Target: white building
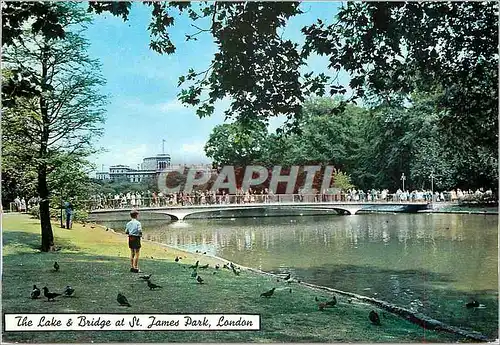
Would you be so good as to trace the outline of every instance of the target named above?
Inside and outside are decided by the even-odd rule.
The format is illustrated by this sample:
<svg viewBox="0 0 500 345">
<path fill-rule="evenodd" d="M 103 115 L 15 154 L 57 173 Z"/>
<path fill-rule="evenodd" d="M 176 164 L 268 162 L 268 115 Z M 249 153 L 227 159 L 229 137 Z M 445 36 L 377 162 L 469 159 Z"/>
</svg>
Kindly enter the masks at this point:
<svg viewBox="0 0 500 345">
<path fill-rule="evenodd" d="M 195 165 L 171 165 L 171 159 L 169 154 L 157 154 L 156 156 L 144 158 L 142 164 L 136 170 L 125 165 L 114 165 L 109 167 L 109 172 L 96 172 L 96 179 L 101 180 L 111 180 L 115 181 L 120 180 L 127 180 L 133 183 L 138 183 L 146 180 L 147 179 L 154 179 L 160 172 L 178 171 L 184 168 L 195 168 L 206 173 L 213 171 L 212 167 L 208 164 L 202 165 L 203 164 Z"/>
</svg>

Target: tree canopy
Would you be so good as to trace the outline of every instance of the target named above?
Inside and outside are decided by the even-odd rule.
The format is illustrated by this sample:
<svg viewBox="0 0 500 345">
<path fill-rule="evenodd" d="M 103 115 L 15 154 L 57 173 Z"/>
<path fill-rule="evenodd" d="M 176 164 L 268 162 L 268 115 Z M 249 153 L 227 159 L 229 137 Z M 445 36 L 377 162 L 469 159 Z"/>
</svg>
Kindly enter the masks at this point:
<svg viewBox="0 0 500 345">
<path fill-rule="evenodd" d="M 497 93 L 488 88 L 469 88 L 476 83 L 486 83 L 496 89 L 498 54 L 498 6 L 493 2 L 347 2 L 342 5 L 331 23 L 319 21 L 302 29 L 305 39 L 304 47 L 282 38 L 280 30 L 286 25 L 287 20 L 302 13 L 298 2 L 145 2 L 152 10 L 152 20 L 148 28 L 151 35 L 150 48 L 159 53 L 173 54 L 177 48 L 170 38 L 170 32 L 175 26 L 175 11 L 189 17 L 197 31 L 185 35 L 187 40 L 196 40 L 199 34 L 212 35 L 218 49 L 208 69 L 201 72 L 191 71 L 185 76 L 180 76 L 179 85 L 191 80 L 192 84 L 181 92 L 180 99 L 185 103 L 198 106 L 200 116 L 213 113 L 213 102 L 228 95 L 232 100 L 231 109 L 226 113 L 228 117 L 246 118 L 275 116 L 279 115 L 298 116 L 305 93 L 322 93 L 326 83 L 331 94 L 344 94 L 348 85 L 338 85 L 338 80 L 330 80 L 325 76 L 300 75 L 298 68 L 312 52 L 328 56 L 330 61 L 329 68 L 334 71 L 346 70 L 352 77 L 349 87 L 354 90 L 354 97 L 362 97 L 368 92 L 382 98 L 401 93 L 406 95 L 417 89 L 427 89 L 439 86 L 446 90 L 440 105 L 463 109 L 455 104 L 466 89 L 467 96 L 495 98 Z M 64 37 L 64 29 L 56 20 L 59 13 L 51 3 L 42 4 L 6 3 L 3 15 L 9 29 L 3 32 L 4 44 L 9 44 L 21 24 L 31 18 L 37 19 L 32 25 L 32 30 L 54 37 Z M 131 9 L 131 2 L 89 2 L 88 11 L 98 13 L 108 12 L 127 20 Z M 208 28 L 200 28 L 197 23 L 209 24 Z M 201 91 L 209 88 L 208 97 L 204 102 L 206 95 Z M 43 27 L 38 23 L 40 18 L 45 20 Z M 489 109 L 498 103 L 492 100 Z"/>
<path fill-rule="evenodd" d="M 194 31 L 185 33 L 185 38 L 195 44 L 201 35 L 207 35 L 215 42 L 217 49 L 204 71 L 190 69 L 187 74 L 179 77 L 179 98 L 182 103 L 194 106 L 200 117 L 212 115 L 218 100 L 229 98 L 231 103 L 225 114 L 233 123 L 219 127 L 212 137 L 246 146 L 230 152 L 215 144 L 215 138 L 207 143 L 207 153 L 219 163 L 236 159 L 253 161 L 257 158 L 268 163 L 281 159 L 290 164 L 303 161 L 332 162 L 351 172 L 354 181 L 359 184 L 397 184 L 400 173 L 411 174 L 422 184 L 432 171 L 440 172 L 437 181 L 444 186 L 469 183 L 476 185 L 497 181 L 498 115 L 498 6 L 495 2 L 347 2 L 341 4 L 336 15 L 328 21 L 318 21 L 302 28 L 304 45 L 282 37 L 283 29 L 291 18 L 302 15 L 302 9 L 299 2 L 145 2 L 151 10 L 152 20 L 148 27 L 151 39 L 150 48 L 159 54 L 175 54 L 176 46 L 169 36 L 176 27 L 177 15 L 189 17 Z M 32 32 L 50 39 L 66 38 L 69 33 L 56 3 L 24 3 L 6 2 L 2 16 L 7 27 L 2 31 L 4 46 L 10 46 L 23 25 L 29 25 Z M 35 79 L 18 68 L 5 80 L 3 92 L 7 99 L 42 92 Z M 292 141 L 279 136 L 263 142 L 258 138 L 269 137 L 263 128 L 273 116 L 286 116 L 294 132 L 303 134 Z M 131 2 L 89 2 L 87 11 L 99 14 L 107 12 L 126 20 L 133 9 Z M 329 103 L 320 116 L 303 119 L 308 98 L 327 95 L 334 96 L 343 95 L 342 101 Z M 327 56 L 329 62 L 327 68 L 334 77 L 315 72 L 301 73 L 301 68 L 312 54 Z M 290 160 L 268 148 L 270 142 L 285 153 L 295 152 Z M 354 108 L 346 109 L 351 102 L 358 102 L 362 116 L 353 114 Z M 349 74 L 348 84 L 341 84 L 340 72 Z M 260 143 L 260 146 L 248 147 L 249 143 Z M 257 151 L 267 152 L 264 158 Z"/>
<path fill-rule="evenodd" d="M 36 20 L 29 29 L 27 23 L 17 31 L 10 27 L 17 36 L 8 38 L 7 45 L 3 50 L 3 78 L 7 81 L 2 89 L 5 108 L 2 115 L 3 140 L 8 149 L 3 156 L 10 166 L 20 163 L 27 168 L 23 175 L 37 176 L 36 191 L 40 199 L 40 214 L 42 233 L 42 251 L 49 251 L 53 246 L 53 236 L 50 221 L 49 203 L 54 191 L 75 192 L 85 186 L 69 186 L 87 181 L 83 168 L 88 164 L 85 158 L 95 151 L 93 147 L 93 139 L 102 133 L 101 126 L 104 120 L 106 97 L 99 92 L 104 81 L 99 72 L 100 67 L 98 62 L 90 58 L 87 53 L 88 42 L 79 33 L 89 21 L 89 17 L 77 3 L 51 3 L 41 7 L 51 11 L 46 16 L 57 14 L 57 26 L 66 30 L 62 38 L 58 35 L 47 34 L 51 30 L 38 28 Z M 33 89 L 20 92 L 16 87 L 28 79 Z M 42 22 L 50 26 L 53 22 L 51 17 Z M 31 10 L 40 10 L 40 6 L 30 6 Z"/>
</svg>

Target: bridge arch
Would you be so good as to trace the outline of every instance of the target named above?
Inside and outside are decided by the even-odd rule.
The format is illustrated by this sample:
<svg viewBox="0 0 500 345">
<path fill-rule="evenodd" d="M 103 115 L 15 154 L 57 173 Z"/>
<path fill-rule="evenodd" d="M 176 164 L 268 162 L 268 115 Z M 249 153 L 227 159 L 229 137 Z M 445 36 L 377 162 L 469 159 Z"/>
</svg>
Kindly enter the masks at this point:
<svg viewBox="0 0 500 345">
<path fill-rule="evenodd" d="M 207 213 L 213 213 L 223 211 L 236 211 L 248 209 L 260 209 L 264 210 L 269 207 L 276 206 L 274 205 L 265 206 L 261 205 L 249 206 L 250 205 L 236 207 L 230 207 L 207 209 L 193 209 L 189 211 L 179 209 L 171 210 L 159 210 L 154 213 L 159 213 L 170 216 L 172 221 L 184 220 L 187 217 L 194 214 Z M 343 207 L 339 206 L 321 207 L 307 206 L 298 204 L 296 205 L 289 205 L 282 208 L 296 209 L 298 210 L 302 209 L 307 210 L 329 211 L 333 210 L 340 214 L 355 215 L 363 207 Z"/>
</svg>

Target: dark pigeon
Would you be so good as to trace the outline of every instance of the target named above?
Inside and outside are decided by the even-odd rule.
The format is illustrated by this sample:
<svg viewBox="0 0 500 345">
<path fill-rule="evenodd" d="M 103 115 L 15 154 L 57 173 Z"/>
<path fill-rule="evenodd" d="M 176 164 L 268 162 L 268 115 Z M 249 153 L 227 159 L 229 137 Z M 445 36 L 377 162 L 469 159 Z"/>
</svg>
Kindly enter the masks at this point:
<svg viewBox="0 0 500 345">
<path fill-rule="evenodd" d="M 32 299 L 36 299 L 40 297 L 41 293 L 40 289 L 35 285 L 33 285 L 33 289 L 31 293 L 31 297 Z"/>
<path fill-rule="evenodd" d="M 62 295 L 58 293 L 51 293 L 47 287 L 43 287 L 44 295 L 48 300 L 49 301 L 54 301 L 55 297 L 60 296 Z"/>
<path fill-rule="evenodd" d="M 335 296 L 333 296 L 332 300 L 325 303 L 326 306 L 331 307 L 335 306 L 337 304 L 337 300 Z"/>
<path fill-rule="evenodd" d="M 372 323 L 376 325 L 380 325 L 380 318 L 378 314 L 378 313 L 373 310 L 369 312 L 369 318 Z"/>
<path fill-rule="evenodd" d="M 128 301 L 126 297 L 123 294 L 119 293 L 118 292 L 117 298 L 117 302 L 122 306 L 126 306 L 130 307 L 131 306 Z"/>
<path fill-rule="evenodd" d="M 162 288 L 162 287 L 153 283 L 149 280 L 147 280 L 147 284 L 151 291 L 152 290 L 158 288 Z"/>
<path fill-rule="evenodd" d="M 68 284 L 65 289 L 63 293 L 65 297 L 66 296 L 72 296 L 75 290 L 70 286 Z"/>
<path fill-rule="evenodd" d="M 475 308 L 479 307 L 480 303 L 475 300 L 472 301 L 466 304 L 466 307 L 469 308 Z"/>
<path fill-rule="evenodd" d="M 272 288 L 272 289 L 266 292 L 262 293 L 261 293 L 260 297 L 271 297 L 273 295 L 276 288 Z"/>
</svg>

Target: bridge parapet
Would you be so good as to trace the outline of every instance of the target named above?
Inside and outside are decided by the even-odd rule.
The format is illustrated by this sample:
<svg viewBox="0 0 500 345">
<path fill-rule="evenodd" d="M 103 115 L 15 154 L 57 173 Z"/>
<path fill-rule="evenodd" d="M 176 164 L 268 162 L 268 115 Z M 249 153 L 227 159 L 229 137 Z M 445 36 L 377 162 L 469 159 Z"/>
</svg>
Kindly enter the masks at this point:
<svg viewBox="0 0 500 345">
<path fill-rule="evenodd" d="M 376 206 L 393 206 L 397 208 L 389 211 L 404 211 L 413 212 L 410 210 L 427 209 L 427 203 L 373 203 L 339 202 L 305 203 L 298 203 L 290 202 L 288 203 L 263 203 L 227 205 L 208 205 L 186 206 L 150 207 L 138 208 L 142 212 L 151 212 L 163 214 L 170 216 L 174 220 L 181 220 L 190 215 L 200 213 L 205 213 L 225 211 L 235 211 L 247 209 L 295 209 L 324 211 L 325 210 L 334 210 L 341 214 L 348 214 L 353 215 L 362 210 L 368 210 Z M 90 213 L 94 214 L 99 214 L 113 212 L 128 212 L 128 209 L 124 209 L 102 210 L 95 210 Z"/>
</svg>

